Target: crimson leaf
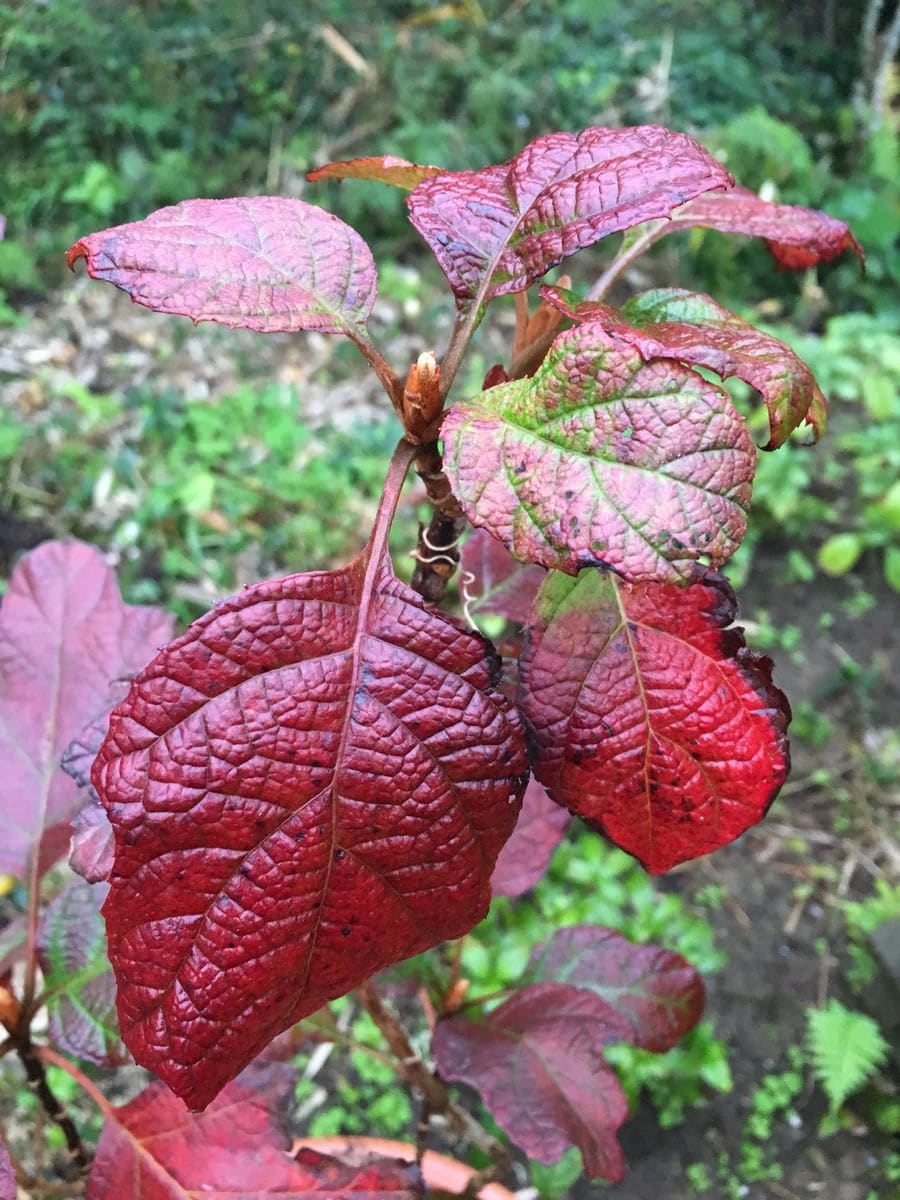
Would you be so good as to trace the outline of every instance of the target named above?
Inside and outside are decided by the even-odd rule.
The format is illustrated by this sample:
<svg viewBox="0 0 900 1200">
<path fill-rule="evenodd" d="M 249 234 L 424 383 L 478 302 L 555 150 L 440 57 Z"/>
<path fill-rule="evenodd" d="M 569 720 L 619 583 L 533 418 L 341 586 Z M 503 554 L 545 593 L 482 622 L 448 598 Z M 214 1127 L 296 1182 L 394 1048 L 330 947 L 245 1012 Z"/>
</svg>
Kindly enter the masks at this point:
<svg viewBox="0 0 900 1200">
<path fill-rule="evenodd" d="M 524 794 L 521 812 L 512 835 L 501 851 L 492 878 L 493 895 L 516 897 L 535 887 L 547 870 L 554 851 L 561 841 L 570 819 L 569 813 L 550 799 L 544 787 L 535 780 L 531 780 Z"/>
<path fill-rule="evenodd" d="M 0 765 L 3 777 L 2 808 L 4 836 L 0 845 L 0 871 L 21 876 L 33 852 L 39 855 L 37 866 L 46 868 L 66 850 L 69 820 L 80 801 L 76 783 L 59 769 L 60 754 L 107 700 L 111 679 L 136 671 L 171 633 L 173 618 L 158 609 L 123 605 L 114 574 L 96 549 L 75 541 L 45 543 L 22 558 L 14 573 L 0 611 Z"/>
<path fill-rule="evenodd" d="M 851 249 L 864 262 L 863 250 L 847 224 L 819 211 L 798 206 L 777 204 L 767 201 L 745 188 L 736 187 L 729 192 L 699 197 L 672 214 L 672 228 L 701 226 L 727 233 L 734 233 L 763 238 L 779 266 L 788 269 L 806 269 L 822 261 L 826 262 Z"/>
<path fill-rule="evenodd" d="M 524 624 L 534 599 L 546 575 L 545 569 L 531 564 L 523 564 L 514 559 L 502 544 L 483 529 L 475 529 L 466 541 L 461 554 L 462 583 L 469 613 L 500 616 L 518 624 Z"/>
<path fill-rule="evenodd" d="M 62 756 L 59 764 L 81 789 L 85 804 L 72 819 L 69 853 L 69 866 L 89 883 L 96 883 L 107 879 L 113 864 L 113 834 L 111 826 L 90 779 L 91 768 L 108 731 L 109 711 L 127 695 L 127 681 L 117 681 L 113 686 L 101 713 L 91 721 L 69 745 Z"/>
<path fill-rule="evenodd" d="M 604 304 L 575 302 L 569 294 L 558 288 L 543 288 L 542 296 L 578 322 L 598 322 L 604 329 L 632 343 L 646 360 L 665 358 L 710 369 L 724 379 L 733 376 L 741 378 L 761 394 L 769 412 L 770 437 L 765 449 L 777 449 L 804 420 L 810 424 L 817 441 L 827 421 L 827 403 L 808 366 L 784 343 L 754 327 L 707 296 L 678 288 L 656 289 L 631 298 L 619 313 Z"/>
<path fill-rule="evenodd" d="M 572 1144 L 580 1149 L 588 1175 L 617 1181 L 624 1175 L 624 1161 L 615 1133 L 627 1116 L 628 1105 L 617 1079 L 602 1057 L 604 1046 L 619 1039 L 619 1021 L 610 1021 L 608 1005 L 589 992 L 551 982 L 524 987 L 480 1022 L 457 1017 L 439 1023 L 431 1043 L 438 1070 L 446 1079 L 463 1081 L 476 1088 L 497 1122 L 528 1156 L 544 1163 L 555 1163 Z"/>
<path fill-rule="evenodd" d="M 576 579 L 551 573 L 536 601 L 534 627 L 527 634 L 520 675 L 520 703 L 532 741 L 535 773 L 556 801 L 596 825 L 655 874 L 728 843 L 762 818 L 787 775 L 789 760 L 785 731 L 791 714 L 786 698 L 771 682 L 771 660 L 745 649 L 742 630 L 728 628 L 737 612 L 734 594 L 723 577 L 697 569 L 694 586 L 627 585 L 597 571 L 583 571 Z"/>
<path fill-rule="evenodd" d="M 613 930 L 591 925 L 559 928 L 533 955 L 525 976 L 529 982 L 552 981 L 588 990 L 605 1001 L 624 1023 L 619 1034 L 622 1040 L 651 1051 L 663 1052 L 672 1048 L 700 1019 L 704 1003 L 704 990 L 701 977 L 694 967 L 679 955 L 656 946 L 634 944 Z"/>
<path fill-rule="evenodd" d="M 0 1140 L 0 1200 L 16 1200 L 17 1189 L 14 1171 L 10 1157 L 1 1137 Z M 2 237 L 2 217 L 0 217 L 0 237 Z"/>
<path fill-rule="evenodd" d="M 515 822 L 526 762 L 516 712 L 494 688 L 495 659 L 484 640 L 423 606 L 421 597 L 395 579 L 385 554 L 369 550 L 343 570 L 299 575 L 255 585 L 200 619 L 147 666 L 115 713 L 92 775 L 116 831 L 116 860 L 104 913 L 118 986 L 120 1026 L 128 1049 L 193 1106 L 201 1108 L 276 1034 L 386 966 L 469 930 L 488 910 L 492 867 Z"/>
<path fill-rule="evenodd" d="M 286 1153 L 288 1141 L 272 1123 L 266 1109 L 245 1089 L 232 1083 L 202 1116 L 193 1115 L 159 1083 L 152 1084 L 131 1103 L 108 1112 L 87 1189 L 87 1200 L 258 1200 L 279 1196 L 325 1200 L 341 1200 L 347 1196 L 358 1196 L 360 1200 L 414 1200 L 422 1194 L 415 1168 L 393 1160 L 381 1160 L 365 1167 L 346 1167 L 323 1155 L 306 1154 L 300 1163 Z"/>
<path fill-rule="evenodd" d="M 577 134 L 555 133 L 537 138 L 507 163 L 470 172 L 442 173 L 421 183 L 407 200 L 411 221 L 433 251 L 462 309 L 474 301 L 523 290 L 564 258 L 610 234 L 667 214 L 687 200 L 708 190 L 732 185 L 729 173 L 693 139 L 658 126 L 639 126 L 621 129 L 589 128 Z"/>
<path fill-rule="evenodd" d="M 684 582 L 691 577 L 693 560 L 707 554 L 716 564 L 731 556 L 744 534 L 756 455 L 743 421 L 724 391 L 680 365 L 658 360 L 646 363 L 632 345 L 594 323 L 574 328 L 558 337 L 534 377 L 501 384 L 451 408 L 444 421 L 445 466 L 454 491 L 468 518 L 508 546 L 515 558 L 574 573 L 582 566 L 605 565 L 633 580 Z"/>
<path fill-rule="evenodd" d="M 407 160 L 390 155 L 357 158 L 350 160 L 331 162 L 308 173 L 307 180 L 314 182 L 329 179 L 358 179 L 381 183 L 410 191 L 424 180 L 445 173 L 438 167 L 411 163 Z"/>
<path fill-rule="evenodd" d="M 360 335 L 375 300 L 376 269 L 369 247 L 354 230 L 330 213 L 297 199 L 259 196 L 214 200 L 189 200 L 157 210 L 142 220 L 94 233 L 72 245 L 66 256 L 70 267 L 83 256 L 91 278 L 106 280 L 130 294 L 134 301 L 157 311 L 264 332 L 292 332 L 302 330 Z"/>
</svg>

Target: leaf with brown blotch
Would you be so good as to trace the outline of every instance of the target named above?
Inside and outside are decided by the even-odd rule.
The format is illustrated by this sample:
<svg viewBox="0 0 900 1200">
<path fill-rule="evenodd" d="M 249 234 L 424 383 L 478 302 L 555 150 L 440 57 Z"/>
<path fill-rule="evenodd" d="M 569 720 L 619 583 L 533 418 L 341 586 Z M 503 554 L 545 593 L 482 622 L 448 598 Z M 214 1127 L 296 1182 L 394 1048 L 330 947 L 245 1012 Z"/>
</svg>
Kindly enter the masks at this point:
<svg viewBox="0 0 900 1200">
<path fill-rule="evenodd" d="M 576 579 L 553 572 L 539 594 L 520 667 L 520 705 L 531 739 L 534 772 L 557 802 L 595 825 L 655 874 L 725 845 L 762 819 L 788 774 L 789 758 L 785 731 L 791 715 L 787 700 L 772 682 L 770 660 L 745 648 L 742 630 L 730 627 L 736 612 L 735 596 L 722 576 L 696 568 L 695 582 L 687 589 L 653 584 L 628 585 L 597 571 L 583 571 Z"/>
<path fill-rule="evenodd" d="M 160 609 L 123 605 L 114 574 L 98 550 L 82 542 L 46 542 L 20 559 L 0 609 L 0 765 L 4 783 L 0 806 L 5 834 L 0 842 L 0 872 L 23 876 L 33 853 L 39 853 L 38 869 L 45 869 L 66 852 L 70 821 L 81 802 L 77 785 L 59 768 L 60 756 L 107 700 L 111 681 L 138 670 L 171 634 L 174 619 Z"/>
<path fill-rule="evenodd" d="M 524 743 L 515 710 L 495 688 L 497 660 L 485 640 L 423 605 L 421 597 L 396 579 L 386 556 L 367 551 L 346 568 L 259 583 L 215 608 L 159 654 L 134 682 L 128 698 L 115 710 L 92 777 L 116 832 L 116 860 L 104 913 L 119 990 L 119 1024 L 130 1052 L 196 1109 L 205 1106 L 275 1035 L 386 966 L 467 932 L 488 911 L 492 866 L 515 823 L 526 770 Z"/>
<path fill-rule="evenodd" d="M 558 337 L 534 377 L 501 384 L 450 409 L 442 427 L 445 469 L 455 494 L 469 519 L 503 542 L 517 559 L 573 573 L 588 565 L 608 567 L 628 579 L 678 583 L 691 579 L 694 560 L 706 554 L 717 565 L 732 555 L 744 535 L 756 455 L 744 423 L 725 392 L 679 364 L 658 360 L 646 364 L 635 346 L 593 323 L 572 329 Z"/>
<path fill-rule="evenodd" d="M 497 615 L 518 624 L 524 624 L 534 599 L 546 575 L 544 568 L 531 564 L 523 564 L 512 557 L 502 543 L 483 529 L 475 529 L 464 544 L 461 556 L 462 587 L 469 612 L 484 615 Z"/>
<path fill-rule="evenodd" d="M 424 180 L 444 173 L 440 167 L 412 163 L 407 160 L 389 155 L 356 158 L 351 160 L 331 162 L 308 173 L 306 178 L 310 181 L 356 179 L 380 183 L 411 192 Z"/>
<path fill-rule="evenodd" d="M 432 1049 L 439 1072 L 445 1079 L 463 1081 L 477 1090 L 498 1124 L 528 1156 L 546 1164 L 557 1162 L 571 1145 L 579 1147 L 587 1174 L 616 1182 L 624 1176 L 624 1159 L 615 1133 L 627 1116 L 628 1105 L 617 1078 L 603 1058 L 604 1046 L 620 1040 L 622 1023 L 602 1000 L 589 992 L 557 983 L 538 983 L 521 989 L 480 1022 L 457 1016 L 439 1023 L 433 1037 Z"/>
<path fill-rule="evenodd" d="M 517 897 L 534 888 L 543 877 L 570 821 L 570 813 L 550 799 L 545 788 L 535 780 L 531 780 L 524 794 L 520 814 L 512 835 L 502 849 L 492 876 L 492 891 L 495 896 Z"/>
<path fill-rule="evenodd" d="M 297 1200 L 342 1200 L 358 1196 L 360 1200 L 422 1200 L 421 1180 L 415 1166 L 392 1159 L 375 1159 L 363 1166 L 347 1166 L 330 1157 L 305 1151 L 298 1162 L 287 1153 L 288 1142 L 257 1098 L 238 1084 L 231 1084 L 203 1115 L 192 1115 L 161 1083 L 153 1083 L 133 1101 L 107 1114 L 87 1188 L 87 1200 L 238 1200 L 265 1200 L 269 1197 L 293 1197 Z"/>
<path fill-rule="evenodd" d="M 198 199 L 159 209 L 140 221 L 108 228 L 77 241 L 66 254 L 69 266 L 84 257 L 90 277 L 109 281 L 138 303 L 159 312 L 190 317 L 195 323 L 207 320 L 260 332 L 293 332 L 303 330 L 361 335 L 376 296 L 376 269 L 369 247 L 351 227 L 326 211 L 297 199 L 258 196 L 215 200 Z"/>
<path fill-rule="evenodd" d="M 419 184 L 407 201 L 411 221 L 434 253 L 462 309 L 479 300 L 522 290 L 568 256 L 611 234 L 668 214 L 688 200 L 710 189 L 732 186 L 733 180 L 724 167 L 692 138 L 656 125 L 619 129 L 589 128 L 577 134 L 553 133 L 537 138 L 507 163 L 469 172 L 444 172 Z"/>
<path fill-rule="evenodd" d="M 677 288 L 656 289 L 631 298 L 619 312 L 602 303 L 580 302 L 555 287 L 542 288 L 542 295 L 579 323 L 597 322 L 606 330 L 632 343 L 646 361 L 661 358 L 710 369 L 723 378 L 738 377 L 760 392 L 769 414 L 770 437 L 763 449 L 772 450 L 783 444 L 793 430 L 806 420 L 813 430 L 814 440 L 819 440 L 827 421 L 827 403 L 810 369 L 786 344 L 725 309 L 708 296 Z"/>
</svg>

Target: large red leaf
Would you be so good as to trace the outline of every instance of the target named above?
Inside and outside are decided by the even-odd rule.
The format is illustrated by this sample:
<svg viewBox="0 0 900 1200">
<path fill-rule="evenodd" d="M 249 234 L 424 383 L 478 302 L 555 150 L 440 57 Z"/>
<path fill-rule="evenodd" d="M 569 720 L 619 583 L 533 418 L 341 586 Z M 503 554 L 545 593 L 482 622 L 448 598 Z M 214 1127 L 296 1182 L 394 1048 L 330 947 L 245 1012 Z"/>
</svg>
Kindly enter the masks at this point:
<svg viewBox="0 0 900 1200">
<path fill-rule="evenodd" d="M 570 295 L 557 288 L 544 288 L 541 295 L 579 323 L 597 321 L 603 328 L 632 343 L 646 360 L 663 358 L 708 368 L 723 378 L 739 377 L 760 393 L 769 413 L 770 437 L 765 449 L 776 449 L 805 420 L 812 428 L 815 440 L 821 436 L 827 419 L 827 403 L 810 369 L 785 343 L 761 331 L 704 295 L 677 288 L 653 290 L 631 298 L 619 313 L 603 304 L 572 302 Z"/>
<path fill-rule="evenodd" d="M 411 221 L 433 251 L 461 306 L 476 300 L 522 290 L 564 258 L 610 234 L 651 219 L 664 217 L 687 200 L 708 190 L 732 185 L 729 173 L 694 140 L 656 125 L 621 129 L 589 128 L 577 134 L 555 133 L 537 138 L 507 163 L 472 172 L 444 173 L 420 183 L 408 200 Z"/>
<path fill-rule="evenodd" d="M 94 233 L 72 245 L 66 257 L 70 266 L 83 257 L 92 278 L 106 280 L 130 294 L 133 300 L 154 310 L 263 332 L 292 332 L 302 330 L 336 333 L 358 332 L 364 326 L 376 296 L 376 270 L 369 247 L 355 231 L 332 214 L 297 199 L 261 196 L 211 200 L 189 200 L 157 210 L 142 220 Z"/>
<path fill-rule="evenodd" d="M 514 708 L 494 689 L 495 659 L 483 639 L 424 607 L 420 597 L 394 577 L 386 557 L 367 552 L 343 570 L 293 576 L 256 585 L 203 617 L 145 668 L 112 719 L 92 776 L 116 831 L 116 861 L 104 914 L 118 983 L 120 1024 L 126 1046 L 194 1107 L 203 1107 L 274 1035 L 389 964 L 468 931 L 488 910 L 492 867 L 515 822 L 525 769 L 524 745 Z"/>
<path fill-rule="evenodd" d="M 232 1083 L 202 1116 L 193 1115 L 160 1084 L 154 1083 L 130 1103 L 107 1114 L 87 1188 L 87 1200 L 257 1200 L 287 1196 L 320 1200 L 339 1200 L 351 1196 L 363 1200 L 421 1200 L 422 1192 L 416 1167 L 394 1160 L 377 1160 L 363 1167 L 346 1167 L 328 1157 L 307 1152 L 299 1163 L 287 1154 L 288 1139 L 273 1125 L 265 1108 L 249 1092 Z"/>
<path fill-rule="evenodd" d="M 771 682 L 771 660 L 745 649 L 742 630 L 729 628 L 737 610 L 734 595 L 723 577 L 698 570 L 694 586 L 626 585 L 599 571 L 584 571 L 575 579 L 554 572 L 540 591 L 521 663 L 520 701 L 532 741 L 534 772 L 557 802 L 598 825 L 607 836 L 656 874 L 728 843 L 762 818 L 788 773 L 788 751 L 785 732 L 791 713 L 785 697 Z"/>
<path fill-rule="evenodd" d="M 548 1164 L 557 1161 L 572 1144 L 580 1149 L 587 1174 L 616 1181 L 624 1175 L 624 1161 L 615 1133 L 628 1114 L 627 1102 L 615 1075 L 604 1061 L 603 1046 L 619 1040 L 620 1024 L 602 1000 L 586 991 L 551 982 L 524 987 L 478 1023 L 458 1016 L 439 1023 L 431 1043 L 439 1072 L 448 1080 L 461 1080 L 476 1088 L 499 1125 L 528 1156 Z"/>
<path fill-rule="evenodd" d="M 76 783 L 58 767 L 63 750 L 107 701 L 111 680 L 138 670 L 171 634 L 173 619 L 159 609 L 123 605 L 114 575 L 96 549 L 75 541 L 44 543 L 19 562 L 0 609 L 0 768 L 4 782 L 0 802 L 4 833 L 0 846 L 0 872 L 23 875 L 33 851 L 40 847 L 39 866 L 46 867 L 65 852 L 69 831 L 68 822 L 81 801 Z"/>
<path fill-rule="evenodd" d="M 14 1171 L 10 1157 L 1 1137 L 0 1140 L 0 1200 L 16 1200 L 17 1189 Z M 0 218 L 0 237 L 2 237 L 2 218 Z"/>
<path fill-rule="evenodd" d="M 743 422 L 725 392 L 679 364 L 657 360 L 645 364 L 636 347 L 594 323 L 573 328 L 556 339 L 535 377 L 501 384 L 451 408 L 444 421 L 445 466 L 454 491 L 469 519 L 506 544 L 516 558 L 573 573 L 587 565 L 606 565 L 630 579 L 681 583 L 691 577 L 693 560 L 707 554 L 716 564 L 731 556 L 744 534 L 756 454 Z"/>
<path fill-rule="evenodd" d="M 461 558 L 461 581 L 469 613 L 497 615 L 518 624 L 524 624 L 534 599 L 546 575 L 544 568 L 531 564 L 523 564 L 512 557 L 502 543 L 483 529 L 476 529 L 468 537 L 463 547 Z"/>
<path fill-rule="evenodd" d="M 570 813 L 550 799 L 545 788 L 535 780 L 531 780 L 524 794 L 521 811 L 512 835 L 501 851 L 492 878 L 492 890 L 495 895 L 517 897 L 532 889 L 543 877 L 570 821 Z"/>
<path fill-rule="evenodd" d="M 704 987 L 700 975 L 690 963 L 679 955 L 656 946 L 634 944 L 614 930 L 591 925 L 560 928 L 534 953 L 525 976 L 529 982 L 552 981 L 588 990 L 606 1002 L 626 1022 L 620 1033 L 622 1040 L 651 1051 L 663 1052 L 672 1048 L 701 1018 L 704 1002 Z"/>
<path fill-rule="evenodd" d="M 672 214 L 672 228 L 701 226 L 727 233 L 736 233 L 765 239 L 768 247 L 779 266 L 789 269 L 805 269 L 830 260 L 850 249 L 864 262 L 863 250 L 847 224 L 817 210 L 797 206 L 777 204 L 767 201 L 745 188 L 736 187 L 729 192 L 699 197 Z"/>
<path fill-rule="evenodd" d="M 357 158 L 350 160 L 331 162 L 307 174 L 309 181 L 357 179 L 381 183 L 410 191 L 424 180 L 444 173 L 440 167 L 412 163 L 407 160 L 390 155 Z"/>
</svg>

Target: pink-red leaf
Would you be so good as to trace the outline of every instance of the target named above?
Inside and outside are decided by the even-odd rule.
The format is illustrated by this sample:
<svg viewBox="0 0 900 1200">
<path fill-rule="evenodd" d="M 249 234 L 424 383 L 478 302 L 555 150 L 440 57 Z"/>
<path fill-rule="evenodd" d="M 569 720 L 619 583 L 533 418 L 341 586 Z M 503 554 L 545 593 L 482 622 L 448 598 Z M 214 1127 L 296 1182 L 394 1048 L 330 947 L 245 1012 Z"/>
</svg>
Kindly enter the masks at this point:
<svg viewBox="0 0 900 1200">
<path fill-rule="evenodd" d="M 544 288 L 541 295 L 579 323 L 595 321 L 610 332 L 632 343 L 646 360 L 663 358 L 708 368 L 723 378 L 739 377 L 760 393 L 769 413 L 770 437 L 765 449 L 776 449 L 805 420 L 812 427 L 815 441 L 822 435 L 827 418 L 827 403 L 810 369 L 786 344 L 761 331 L 704 295 L 681 289 L 657 289 L 631 298 L 619 313 L 605 305 L 594 303 L 575 303 L 560 289 Z"/>
<path fill-rule="evenodd" d="M 533 955 L 525 976 L 529 982 L 552 981 L 587 990 L 599 997 L 625 1022 L 619 1037 L 633 1045 L 656 1052 L 669 1051 L 698 1021 L 703 1012 L 704 988 L 700 975 L 690 963 L 679 955 L 656 946 L 634 944 L 613 930 L 591 925 L 560 928 Z"/>
<path fill-rule="evenodd" d="M 142 220 L 94 233 L 72 245 L 66 257 L 70 266 L 83 257 L 92 278 L 106 280 L 131 295 L 132 300 L 156 311 L 263 332 L 314 330 L 325 333 L 358 333 L 365 325 L 376 295 L 376 270 L 369 247 L 355 231 L 332 214 L 297 199 L 259 196 L 214 200 L 189 200 L 157 210 Z"/>
<path fill-rule="evenodd" d="M 444 173 L 420 183 L 408 200 L 410 219 L 434 253 L 460 305 L 524 289 L 566 257 L 608 235 L 648 220 L 667 216 L 674 208 L 710 189 L 730 186 L 733 181 L 727 171 L 692 138 L 655 125 L 621 129 L 589 128 L 577 134 L 556 133 L 537 138 L 507 163 L 472 172 Z"/>
<path fill-rule="evenodd" d="M 512 835 L 501 851 L 492 878 L 492 890 L 494 895 L 517 897 L 534 888 L 547 871 L 554 851 L 562 840 L 571 815 L 550 799 L 545 788 L 535 780 L 531 780 L 524 794 L 521 811 Z"/>
<path fill-rule="evenodd" d="M 69 821 L 81 801 L 76 783 L 58 767 L 63 751 L 107 700 L 111 680 L 137 670 L 171 634 L 172 618 L 158 609 L 123 605 L 114 575 L 96 549 L 75 541 L 46 543 L 26 555 L 17 566 L 0 609 L 0 768 L 4 782 L 0 804 L 5 832 L 0 845 L 0 871 L 22 875 L 33 852 L 39 852 L 39 865 L 44 868 L 65 852 L 69 834 Z"/>
<path fill-rule="evenodd" d="M 194 1107 L 202 1107 L 276 1034 L 384 967 L 470 929 L 488 910 L 492 866 L 515 822 L 525 771 L 524 745 L 515 712 L 494 687 L 495 663 L 484 641 L 431 610 L 393 575 L 388 561 L 367 552 L 345 569 L 289 577 L 256 585 L 203 617 L 148 665 L 114 714 L 92 776 L 116 831 L 116 861 L 104 914 L 119 987 L 119 1017 L 124 1040 L 138 1061 L 154 1070 Z"/>
<path fill-rule="evenodd" d="M 636 347 L 594 323 L 573 328 L 556 339 L 535 377 L 502 384 L 452 408 L 444 420 L 445 466 L 454 491 L 468 517 L 504 543 L 516 558 L 573 573 L 585 565 L 605 565 L 633 580 L 683 582 L 691 577 L 693 561 L 705 554 L 718 564 L 732 555 L 744 534 L 756 454 L 743 422 L 725 392 L 679 364 L 658 360 L 645 363 Z"/>
<path fill-rule="evenodd" d="M 11 1160 L 1 1137 L 0 1140 L 0 1200 L 16 1200 L 17 1190 L 15 1175 Z M 0 217 L 0 237 L 2 237 L 2 217 Z"/>
<path fill-rule="evenodd" d="M 108 879 L 114 861 L 114 840 L 112 827 L 106 814 L 99 801 L 91 800 L 77 812 L 71 823 L 71 836 L 69 850 L 69 864 L 75 872 L 89 883 L 97 883 Z"/>
<path fill-rule="evenodd" d="M 360 179 L 396 187 L 408 191 L 415 189 L 422 181 L 444 173 L 440 167 L 412 163 L 407 160 L 390 155 L 357 158 L 329 163 L 308 173 L 307 180 L 314 182 L 326 180 Z"/>
<path fill-rule="evenodd" d="M 786 269 L 806 269 L 820 262 L 827 262 L 850 249 L 864 262 L 863 250 L 847 224 L 820 211 L 798 206 L 775 204 L 742 187 L 736 187 L 729 192 L 699 197 L 672 214 L 672 227 L 706 227 L 726 233 L 734 233 L 763 238 L 779 266 Z"/>
<path fill-rule="evenodd" d="M 687 589 L 649 584 L 628 586 L 601 572 L 584 571 L 575 579 L 556 573 L 549 576 L 536 602 L 534 623 L 521 661 L 520 702 L 532 740 L 534 772 L 556 801 L 598 826 L 610 838 L 656 874 L 730 842 L 763 817 L 788 773 L 786 729 L 791 713 L 785 697 L 771 682 L 771 661 L 746 649 L 741 629 L 729 628 L 737 610 L 734 595 L 724 578 L 697 570 L 697 580 Z"/>
<path fill-rule="evenodd" d="M 619 1039 L 619 1024 L 608 1021 L 609 1007 L 592 993 L 552 982 L 524 987 L 480 1022 L 458 1017 L 439 1023 L 433 1038 L 433 1054 L 442 1077 L 463 1081 L 476 1088 L 497 1122 L 528 1156 L 544 1163 L 554 1163 L 573 1145 L 580 1149 L 587 1174 L 617 1182 L 624 1175 L 624 1161 L 615 1133 L 627 1116 L 628 1105 L 617 1079 L 603 1059 L 604 1046 Z"/>
<path fill-rule="evenodd" d="M 467 600 L 467 608 L 470 613 L 499 616 L 518 624 L 524 624 L 534 599 L 546 575 L 544 568 L 531 564 L 523 564 L 512 557 L 502 543 L 483 529 L 475 529 L 464 543 L 461 557 L 462 587 Z"/>
<path fill-rule="evenodd" d="M 394 1160 L 378 1160 L 365 1167 L 347 1167 L 326 1156 L 307 1152 L 299 1163 L 287 1154 L 288 1139 L 273 1125 L 265 1107 L 241 1087 L 232 1083 L 202 1116 L 192 1115 L 162 1084 L 153 1083 L 132 1102 L 107 1114 L 87 1190 L 87 1200 L 259 1200 L 288 1196 L 303 1200 L 341 1200 L 345 1197 L 357 1197 L 361 1200 L 421 1200 L 421 1189 L 416 1168 Z"/>
</svg>

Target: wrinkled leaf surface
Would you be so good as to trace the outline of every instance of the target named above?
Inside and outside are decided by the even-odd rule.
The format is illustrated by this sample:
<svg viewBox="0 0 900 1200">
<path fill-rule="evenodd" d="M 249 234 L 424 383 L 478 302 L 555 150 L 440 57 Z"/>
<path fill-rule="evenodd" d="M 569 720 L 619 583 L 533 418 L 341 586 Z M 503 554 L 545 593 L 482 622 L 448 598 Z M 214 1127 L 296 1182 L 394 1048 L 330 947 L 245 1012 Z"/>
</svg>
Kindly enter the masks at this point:
<svg viewBox="0 0 900 1200">
<path fill-rule="evenodd" d="M 493 895 L 516 897 L 532 889 L 546 873 L 555 850 L 561 841 L 570 819 L 570 813 L 550 799 L 545 788 L 535 780 L 531 780 L 524 794 L 521 811 L 512 835 L 501 851 L 492 878 Z"/>
</svg>

